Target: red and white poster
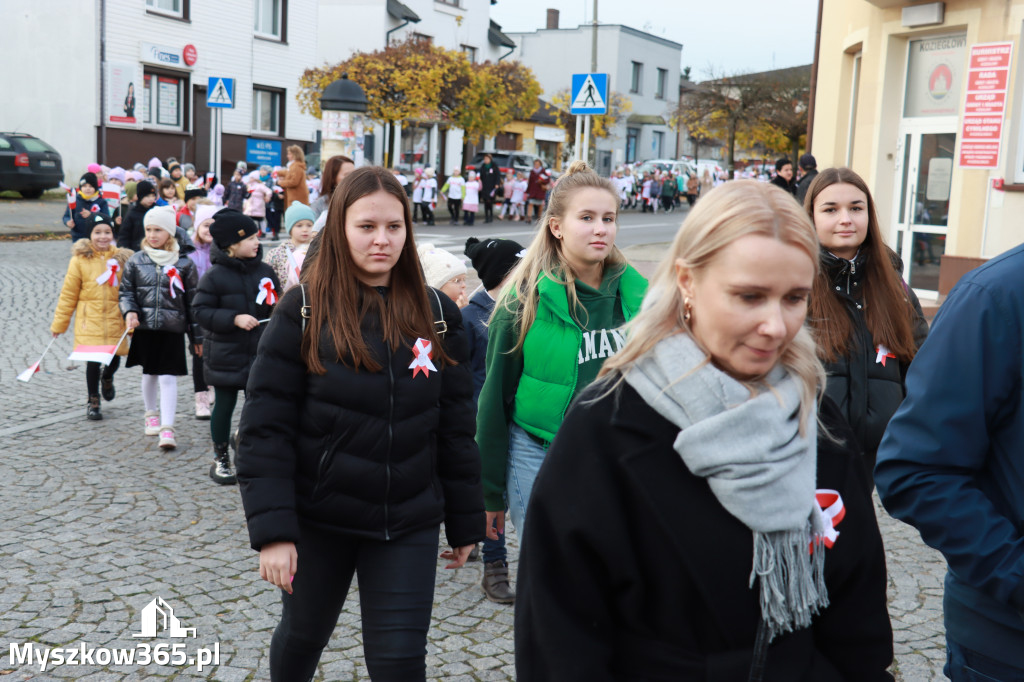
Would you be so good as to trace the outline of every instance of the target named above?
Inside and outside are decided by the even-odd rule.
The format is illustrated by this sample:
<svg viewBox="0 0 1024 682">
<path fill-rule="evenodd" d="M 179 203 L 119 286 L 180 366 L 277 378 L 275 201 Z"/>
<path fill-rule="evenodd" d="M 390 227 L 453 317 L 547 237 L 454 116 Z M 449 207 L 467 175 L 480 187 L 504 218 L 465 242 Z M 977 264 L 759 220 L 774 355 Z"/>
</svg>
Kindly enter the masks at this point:
<svg viewBox="0 0 1024 682">
<path fill-rule="evenodd" d="M 961 119 L 961 144 L 959 160 L 959 167 L 975 169 L 998 168 L 999 164 L 1010 67 L 1012 58 L 1012 42 L 977 44 L 971 47 L 963 112 Z"/>
<path fill-rule="evenodd" d="M 139 106 L 136 96 L 136 89 L 140 83 L 139 77 L 141 70 L 138 63 L 126 62 L 106 62 L 106 111 L 107 125 L 131 127 L 141 127 L 141 120 L 136 110 Z"/>
</svg>

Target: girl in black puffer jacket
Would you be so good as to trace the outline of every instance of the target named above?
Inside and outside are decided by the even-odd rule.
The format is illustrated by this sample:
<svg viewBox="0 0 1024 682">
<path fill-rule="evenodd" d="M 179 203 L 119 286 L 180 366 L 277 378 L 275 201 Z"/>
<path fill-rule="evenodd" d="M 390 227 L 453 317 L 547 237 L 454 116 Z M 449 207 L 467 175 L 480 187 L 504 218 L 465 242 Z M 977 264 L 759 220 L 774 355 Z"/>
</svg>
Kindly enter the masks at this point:
<svg viewBox="0 0 1024 682">
<path fill-rule="evenodd" d="M 304 263 L 301 285 L 284 295 L 264 334 L 249 379 L 240 427 L 237 473 L 252 547 L 260 552 L 260 577 L 282 588 L 283 614 L 270 645 L 271 680 L 310 680 L 334 628 L 354 574 L 358 572 L 366 665 L 373 680 L 424 680 L 426 639 L 432 609 L 439 527 L 443 521 L 452 549 L 442 554 L 453 569 L 463 565 L 472 547 L 485 536 L 479 455 L 474 442 L 474 414 L 467 338 L 457 306 L 424 283 L 411 230 L 411 215 L 404 190 L 391 173 L 380 167 L 363 167 L 349 174 L 333 193 L 327 223 Z"/>
<path fill-rule="evenodd" d="M 200 334 L 193 318 L 191 307 L 197 283 L 195 264 L 182 253 L 175 237 L 176 229 L 174 211 L 171 207 L 155 207 L 144 215 L 145 237 L 141 244 L 141 250 L 130 258 L 125 267 L 119 294 L 119 304 L 128 328 L 133 331 L 126 367 L 141 366 L 143 371 L 142 390 L 145 407 L 145 435 L 159 437 L 159 446 L 164 449 L 176 448 L 174 425 L 177 396 L 177 377 L 188 374 L 185 355 L 184 336 L 188 334 L 191 344 L 198 345 Z M 159 411 L 156 403 L 159 392 Z"/>
<path fill-rule="evenodd" d="M 233 209 L 224 209 L 216 213 L 210 229 L 214 242 L 211 246 L 211 267 L 200 281 L 194 304 L 196 320 L 205 331 L 203 347 L 205 383 L 215 388 L 215 400 L 211 417 L 211 432 L 214 448 L 214 459 L 209 476 L 219 484 L 234 484 L 236 480 L 228 452 L 231 421 L 239 390 L 244 390 L 256 354 L 264 323 L 268 320 L 277 299 L 280 286 L 273 268 L 263 262 L 257 224 L 250 218 Z"/>
<path fill-rule="evenodd" d="M 822 266 L 814 287 L 808 318 L 816 333 L 820 355 L 828 374 L 825 392 L 840 407 L 863 447 L 868 472 L 873 471 L 876 453 L 886 427 L 905 395 L 904 381 L 909 364 L 927 335 L 928 327 L 915 294 L 901 279 L 902 262 L 883 242 L 870 192 L 861 177 L 848 168 L 831 168 L 819 173 L 808 189 L 804 204 L 815 225 L 822 248 Z"/>
</svg>

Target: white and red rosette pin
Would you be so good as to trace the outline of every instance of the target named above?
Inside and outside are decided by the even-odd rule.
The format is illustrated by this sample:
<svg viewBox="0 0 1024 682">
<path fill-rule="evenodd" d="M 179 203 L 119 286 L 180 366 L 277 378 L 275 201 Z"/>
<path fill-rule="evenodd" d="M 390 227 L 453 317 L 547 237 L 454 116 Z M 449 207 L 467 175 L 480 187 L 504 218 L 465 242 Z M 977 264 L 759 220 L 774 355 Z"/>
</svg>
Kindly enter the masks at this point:
<svg viewBox="0 0 1024 682">
<path fill-rule="evenodd" d="M 184 292 L 183 281 L 176 267 L 172 265 L 164 267 L 164 272 L 167 276 L 169 281 L 169 292 L 172 299 L 176 298 L 176 294 L 175 289 Z"/>
<path fill-rule="evenodd" d="M 111 258 L 106 261 L 107 269 L 98 277 L 96 279 L 97 284 L 102 285 L 106 284 L 112 287 L 117 287 L 119 283 L 117 274 L 120 269 L 120 265 L 116 259 Z"/>
<path fill-rule="evenodd" d="M 431 362 L 432 356 L 432 343 L 424 338 L 417 338 L 412 350 L 414 357 L 414 361 L 410 364 L 409 369 L 412 369 L 414 379 L 420 371 L 429 378 L 429 371 L 437 371 L 435 365 Z"/>
<path fill-rule="evenodd" d="M 260 280 L 258 287 L 258 293 L 256 297 L 256 305 L 264 304 L 272 306 L 275 305 L 278 299 L 278 295 L 274 287 L 273 282 L 269 277 L 265 277 Z"/>
</svg>

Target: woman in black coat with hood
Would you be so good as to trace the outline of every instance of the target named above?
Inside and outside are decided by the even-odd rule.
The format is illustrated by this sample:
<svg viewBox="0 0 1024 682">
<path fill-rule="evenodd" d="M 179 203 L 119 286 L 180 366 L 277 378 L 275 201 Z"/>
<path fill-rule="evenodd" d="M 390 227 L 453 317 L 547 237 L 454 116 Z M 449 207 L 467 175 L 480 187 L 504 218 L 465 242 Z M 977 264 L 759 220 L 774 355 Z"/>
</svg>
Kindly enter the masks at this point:
<svg viewBox="0 0 1024 682">
<path fill-rule="evenodd" d="M 214 240 L 210 250 L 211 266 L 200 281 L 193 305 L 195 316 L 204 333 L 202 354 L 204 381 L 215 389 L 215 398 L 210 423 L 214 454 L 209 476 L 218 484 L 234 484 L 236 479 L 228 453 L 232 414 L 237 401 L 238 391 L 245 389 L 261 336 L 281 290 L 280 284 L 272 267 L 263 262 L 258 226 L 252 219 L 233 209 L 223 209 L 215 213 L 210 232 Z"/>
<path fill-rule="evenodd" d="M 905 395 L 905 376 L 914 355 L 927 336 L 928 326 L 916 296 L 901 278 L 902 262 L 886 245 L 881 234 L 873 200 L 864 179 L 848 168 L 830 168 L 820 172 L 809 187 L 804 206 L 815 225 L 821 245 L 822 268 L 815 282 L 809 317 L 828 376 L 826 392 L 838 405 L 861 443 L 868 472 L 873 472 L 877 450 L 887 425 Z"/>
<path fill-rule="evenodd" d="M 664 682 L 686 680 L 721 682 L 891 682 L 892 635 L 887 612 L 885 560 L 869 489 L 853 437 L 833 403 L 819 401 L 825 376 L 804 321 L 817 266 L 818 246 L 811 223 L 790 196 L 769 184 L 739 179 L 716 188 L 696 204 L 659 267 L 625 346 L 604 364 L 603 373 L 571 406 L 535 482 L 522 545 L 516 605 L 516 669 L 518 682 Z"/>
<path fill-rule="evenodd" d="M 237 472 L 252 547 L 260 552 L 260 576 L 282 589 L 283 614 L 270 645 L 271 680 L 309 680 L 333 631 L 354 574 L 358 574 L 365 660 L 371 679 L 410 682 L 425 679 L 426 638 L 432 611 L 439 527 L 446 524 L 448 569 L 462 566 L 474 545 L 484 538 L 484 515 L 479 456 L 474 440 L 473 384 L 468 361 L 468 343 L 458 308 L 445 296 L 425 286 L 412 234 L 410 209 L 404 190 L 392 174 L 380 167 L 364 167 L 351 172 L 334 191 L 317 250 L 306 255 L 300 285 L 284 295 L 264 334 L 250 376 L 241 420 Z"/>
</svg>

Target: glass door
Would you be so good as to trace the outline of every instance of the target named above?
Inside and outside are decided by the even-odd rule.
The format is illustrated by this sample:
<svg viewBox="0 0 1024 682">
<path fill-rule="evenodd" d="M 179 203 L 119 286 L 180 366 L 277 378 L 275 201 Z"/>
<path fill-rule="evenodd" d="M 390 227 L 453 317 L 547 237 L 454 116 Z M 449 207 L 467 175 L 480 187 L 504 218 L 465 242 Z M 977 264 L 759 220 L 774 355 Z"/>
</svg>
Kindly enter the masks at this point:
<svg viewBox="0 0 1024 682">
<path fill-rule="evenodd" d="M 911 287 L 927 295 L 938 290 L 939 268 L 941 257 L 945 251 L 950 199 L 950 192 L 957 132 L 937 130 L 937 126 L 918 124 L 901 128 L 896 171 L 899 199 L 895 207 L 893 224 L 895 233 L 893 245 L 905 264 L 903 275 Z"/>
</svg>

